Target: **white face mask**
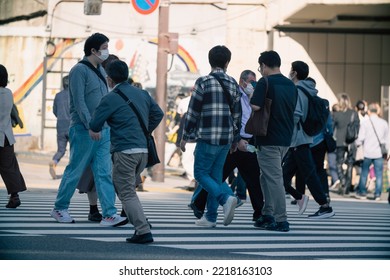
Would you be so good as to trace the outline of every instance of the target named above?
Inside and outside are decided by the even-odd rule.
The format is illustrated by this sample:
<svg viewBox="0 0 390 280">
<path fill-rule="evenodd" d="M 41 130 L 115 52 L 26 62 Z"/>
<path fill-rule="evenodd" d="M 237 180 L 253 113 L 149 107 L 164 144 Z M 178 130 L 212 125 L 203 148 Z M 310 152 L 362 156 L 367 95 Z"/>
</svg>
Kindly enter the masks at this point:
<svg viewBox="0 0 390 280">
<path fill-rule="evenodd" d="M 294 74 L 291 73 L 294 71 L 290 71 L 289 75 L 288 76 L 289 79 L 292 80 L 294 79 Z"/>
<path fill-rule="evenodd" d="M 249 97 L 252 93 L 253 95 L 254 89 L 254 88 L 252 84 L 250 83 L 249 82 L 245 88 L 244 87 L 244 91 Z"/>
<path fill-rule="evenodd" d="M 102 50 L 98 50 L 102 53 L 101 54 L 100 56 L 96 55 L 97 57 L 103 61 L 105 61 L 109 56 L 109 51 L 108 49 L 104 49 Z"/>
</svg>

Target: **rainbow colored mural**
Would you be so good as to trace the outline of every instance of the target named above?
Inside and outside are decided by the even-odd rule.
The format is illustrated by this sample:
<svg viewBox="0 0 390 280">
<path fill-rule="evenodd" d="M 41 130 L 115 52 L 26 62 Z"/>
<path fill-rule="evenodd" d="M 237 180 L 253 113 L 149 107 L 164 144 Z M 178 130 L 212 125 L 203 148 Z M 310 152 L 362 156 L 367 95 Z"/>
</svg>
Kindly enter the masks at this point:
<svg viewBox="0 0 390 280">
<path fill-rule="evenodd" d="M 43 61 L 28 79 L 13 93 L 14 99 L 14 103 L 17 104 L 21 103 L 32 91 L 42 80 L 43 76 Z M 65 51 L 74 45 L 75 39 L 66 39 L 60 43 L 56 45 L 56 50 L 53 56 L 48 59 L 47 70 L 51 70 L 58 60 L 54 58 L 61 57 Z"/>
<path fill-rule="evenodd" d="M 187 71 L 188 71 L 192 73 L 198 73 L 198 70 L 195 61 L 192 57 L 183 47 L 179 45 L 178 50 L 177 57 L 185 64 Z M 158 38 L 155 38 L 148 41 L 150 43 L 156 45 L 158 44 Z"/>
</svg>

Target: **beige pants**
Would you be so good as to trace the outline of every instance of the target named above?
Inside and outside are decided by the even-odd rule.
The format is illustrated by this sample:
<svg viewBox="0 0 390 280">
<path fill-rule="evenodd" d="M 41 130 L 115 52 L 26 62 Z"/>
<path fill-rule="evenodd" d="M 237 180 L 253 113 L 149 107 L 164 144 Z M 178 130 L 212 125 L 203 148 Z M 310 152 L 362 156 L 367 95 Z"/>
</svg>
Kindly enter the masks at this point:
<svg viewBox="0 0 390 280">
<path fill-rule="evenodd" d="M 150 228 L 145 216 L 143 209 L 136 192 L 136 178 L 145 168 L 147 161 L 147 154 L 140 153 L 134 154 L 126 154 L 119 152 L 115 152 L 113 155 L 113 183 L 118 197 L 122 203 L 122 206 L 125 211 L 130 222 L 135 227 L 136 235 L 141 235 L 150 232 Z"/>
</svg>

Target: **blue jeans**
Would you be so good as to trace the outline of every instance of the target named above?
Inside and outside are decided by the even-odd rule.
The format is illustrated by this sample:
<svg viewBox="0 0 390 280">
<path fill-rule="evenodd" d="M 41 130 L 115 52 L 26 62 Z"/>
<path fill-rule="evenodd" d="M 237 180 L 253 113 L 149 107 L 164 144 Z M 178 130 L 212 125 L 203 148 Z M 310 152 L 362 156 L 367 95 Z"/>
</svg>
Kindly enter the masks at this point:
<svg viewBox="0 0 390 280">
<path fill-rule="evenodd" d="M 68 209 L 74 192 L 84 170 L 90 165 L 93 173 L 96 189 L 102 209 L 102 213 L 103 217 L 110 217 L 117 213 L 115 205 L 115 192 L 112 181 L 112 165 L 110 153 L 110 133 L 108 128 L 103 129 L 101 132 L 102 139 L 98 141 L 93 141 L 89 135 L 88 130 L 82 125 L 76 125 L 69 128 L 70 155 L 69 162 L 64 172 L 59 188 L 54 208 L 60 210 Z"/>
<path fill-rule="evenodd" d="M 66 147 L 69 140 L 68 130 L 57 130 L 57 151 L 53 157 L 52 159 L 56 164 L 60 162 L 61 159 L 64 155 L 66 151 Z"/>
<path fill-rule="evenodd" d="M 384 162 L 383 158 L 372 159 L 368 158 L 364 158 L 362 165 L 362 168 L 360 176 L 359 184 L 358 188 L 359 194 L 364 195 L 368 194 L 367 193 L 366 187 L 367 179 L 369 172 L 369 168 L 372 162 L 374 164 L 374 168 L 376 179 L 375 193 L 375 197 L 380 197 L 381 195 L 382 188 L 383 174 L 383 162 Z"/>
<path fill-rule="evenodd" d="M 198 182 L 208 193 L 206 219 L 211 222 L 215 222 L 217 218 L 217 210 L 219 205 L 224 205 L 232 192 L 228 185 L 222 181 L 223 175 L 223 168 L 230 145 L 212 145 L 202 141 L 198 141 L 194 153 L 194 174 L 195 178 Z"/>
</svg>

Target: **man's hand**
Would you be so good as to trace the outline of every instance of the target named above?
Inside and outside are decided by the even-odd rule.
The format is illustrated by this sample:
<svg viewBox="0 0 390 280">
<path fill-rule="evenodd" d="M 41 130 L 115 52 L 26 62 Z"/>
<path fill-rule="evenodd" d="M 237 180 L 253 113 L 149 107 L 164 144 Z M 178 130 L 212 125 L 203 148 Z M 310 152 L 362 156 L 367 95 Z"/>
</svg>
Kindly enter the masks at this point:
<svg viewBox="0 0 390 280">
<path fill-rule="evenodd" d="M 97 141 L 101 139 L 101 132 L 95 132 L 90 129 L 89 130 L 89 134 L 92 140 Z"/>
<path fill-rule="evenodd" d="M 185 152 L 186 150 L 185 146 L 186 146 L 187 141 L 183 140 L 181 140 L 180 143 L 180 148 L 182 152 Z"/>
<path fill-rule="evenodd" d="M 248 141 L 247 141 L 243 139 L 241 139 L 238 143 L 238 150 L 243 152 L 247 152 L 247 149 Z"/>
</svg>

